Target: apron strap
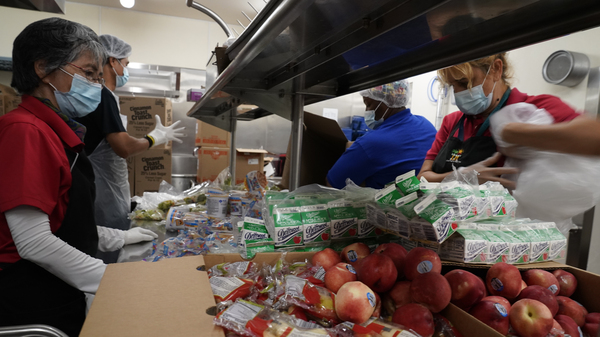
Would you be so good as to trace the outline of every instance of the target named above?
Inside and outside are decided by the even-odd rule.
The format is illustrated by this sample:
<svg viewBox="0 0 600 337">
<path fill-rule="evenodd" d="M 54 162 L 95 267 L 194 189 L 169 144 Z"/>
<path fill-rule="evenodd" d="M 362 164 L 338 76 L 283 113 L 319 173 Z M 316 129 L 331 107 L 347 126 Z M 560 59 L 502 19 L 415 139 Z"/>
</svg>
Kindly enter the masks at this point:
<svg viewBox="0 0 600 337">
<path fill-rule="evenodd" d="M 461 142 L 464 141 L 464 121 L 466 117 L 466 116 L 464 113 L 463 115 L 459 120 L 455 126 L 453 128 L 449 135 L 449 138 L 453 137 L 457 130 L 458 128 L 458 137 L 457 137 Z"/>
<path fill-rule="evenodd" d="M 486 119 L 479 130 L 478 131 L 476 135 L 478 136 L 482 136 L 485 131 L 489 128 L 490 121 L 490 117 L 499 110 L 504 107 L 505 104 L 510 94 L 511 90 L 509 87 L 503 95 L 499 103 L 490 114 Z"/>
</svg>

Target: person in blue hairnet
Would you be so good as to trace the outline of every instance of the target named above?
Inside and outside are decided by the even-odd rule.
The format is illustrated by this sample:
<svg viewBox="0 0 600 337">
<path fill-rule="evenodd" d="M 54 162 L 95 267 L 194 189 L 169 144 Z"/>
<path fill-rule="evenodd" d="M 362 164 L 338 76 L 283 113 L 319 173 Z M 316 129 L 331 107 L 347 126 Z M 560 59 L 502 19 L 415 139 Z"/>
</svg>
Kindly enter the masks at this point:
<svg viewBox="0 0 600 337">
<path fill-rule="evenodd" d="M 114 92 L 117 87 L 122 87 L 127 83 L 129 76 L 127 68 L 132 51 L 132 47 L 120 38 L 110 35 L 102 35 L 98 38 L 105 49 L 107 56 L 104 61 L 103 72 L 104 85 L 101 94 L 101 101 L 96 110 L 84 117 L 75 119 L 87 128 L 85 139 L 85 150 L 94 168 L 96 188 L 95 215 L 97 224 L 107 227 L 125 230 L 130 229 L 130 221 L 127 217 L 131 207 L 130 194 L 126 158 L 142 153 L 151 147 L 173 141 L 182 142 L 177 138 L 184 135 L 180 132 L 185 128 L 176 128 L 178 121 L 167 127 L 163 126 L 159 117 L 155 115 L 156 123 L 156 128 L 143 138 L 137 138 L 130 136 L 126 131 L 127 117 L 120 114 L 119 99 Z"/>
<path fill-rule="evenodd" d="M 374 129 L 354 142 L 339 159 L 327 174 L 327 183 L 336 188 L 343 188 L 346 184 L 346 179 L 350 178 L 354 183 L 378 189 L 382 188 L 388 183 L 394 181 L 397 176 L 413 170 L 418 173 L 427 152 L 435 138 L 436 129 L 425 117 L 413 115 L 407 107 L 410 96 L 409 82 L 402 80 L 372 88 L 361 92 L 366 109 L 365 120 L 369 128 Z"/>
</svg>

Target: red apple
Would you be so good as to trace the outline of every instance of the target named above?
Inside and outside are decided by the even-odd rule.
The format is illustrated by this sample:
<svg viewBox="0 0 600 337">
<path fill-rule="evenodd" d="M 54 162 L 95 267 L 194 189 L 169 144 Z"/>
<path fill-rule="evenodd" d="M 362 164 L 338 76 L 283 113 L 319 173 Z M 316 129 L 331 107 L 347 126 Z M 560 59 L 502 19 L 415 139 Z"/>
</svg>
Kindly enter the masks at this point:
<svg viewBox="0 0 600 337">
<path fill-rule="evenodd" d="M 358 243 L 354 243 L 344 247 L 340 255 L 342 261 L 350 264 L 357 269 L 358 261 L 364 258 L 370 254 L 370 249 L 365 243 L 359 242 Z"/>
<path fill-rule="evenodd" d="M 560 288 L 559 292 L 557 295 L 569 297 L 574 293 L 577 287 L 577 280 L 574 275 L 568 272 L 561 269 L 553 271 L 553 275 L 555 276 L 558 281 Z"/>
<path fill-rule="evenodd" d="M 555 295 L 547 288 L 537 285 L 533 285 L 525 288 L 521 292 L 517 298 L 519 300 L 525 298 L 534 299 L 539 301 L 545 304 L 551 312 L 554 317 L 558 311 L 558 303 Z"/>
<path fill-rule="evenodd" d="M 524 282 L 526 281 L 521 281 L 521 291 L 527 287 L 528 285 Z"/>
<path fill-rule="evenodd" d="M 459 269 L 456 269 L 449 272 L 444 276 L 448 281 L 452 291 L 451 302 L 467 312 L 470 307 L 481 300 L 486 294 L 486 288 L 484 283 L 475 275 L 467 271 Z"/>
<path fill-rule="evenodd" d="M 554 295 L 558 295 L 560 290 L 560 286 L 558 281 L 556 277 L 551 273 L 547 271 L 539 269 L 530 269 L 523 272 L 522 277 L 528 286 L 534 285 L 538 285 L 549 289 Z"/>
<path fill-rule="evenodd" d="M 425 306 L 415 303 L 411 303 L 400 307 L 395 312 L 392 318 L 392 322 L 399 324 L 409 329 L 411 329 L 423 337 L 431 337 L 435 331 L 435 325 L 432 314 Z"/>
<path fill-rule="evenodd" d="M 594 313 L 590 313 L 585 316 L 585 322 L 587 323 L 591 323 L 600 324 L 600 313 L 596 312 L 592 312 Z"/>
<path fill-rule="evenodd" d="M 377 292 L 385 292 L 391 289 L 395 283 L 397 278 L 397 271 L 393 261 L 386 255 L 374 253 L 362 259 L 357 269 L 358 280 Z"/>
<path fill-rule="evenodd" d="M 542 303 L 536 300 L 525 298 L 514 303 L 509 313 L 510 324 L 517 334 L 522 337 L 546 337 L 553 327 L 553 319 L 552 314 L 548 308 Z"/>
<path fill-rule="evenodd" d="M 314 265 L 323 267 L 326 272 L 332 267 L 341 262 L 340 255 L 330 248 L 325 248 L 325 249 L 314 254 L 310 262 Z"/>
<path fill-rule="evenodd" d="M 521 283 L 522 281 L 520 271 L 514 266 L 506 263 L 500 262 L 493 265 L 488 271 L 486 277 L 486 285 L 488 290 L 492 295 L 501 296 L 511 300 L 517 297 L 521 290 Z"/>
<path fill-rule="evenodd" d="M 511 307 L 511 305 L 509 301 L 503 297 L 499 296 L 487 296 L 482 299 L 482 301 L 490 301 L 503 305 L 505 308 L 507 313 L 510 311 Z"/>
<path fill-rule="evenodd" d="M 411 281 L 398 281 L 387 293 L 383 295 L 383 304 L 386 309 L 390 314 L 394 313 L 396 309 L 407 304 L 412 302 L 410 291 Z"/>
<path fill-rule="evenodd" d="M 489 301 L 480 301 L 472 307 L 469 311 L 470 314 L 490 327 L 503 335 L 507 335 L 509 328 L 509 320 L 508 313 L 503 305 Z"/>
<path fill-rule="evenodd" d="M 579 327 L 583 326 L 585 322 L 585 318 L 588 313 L 586 309 L 582 305 L 575 301 L 567 297 L 561 296 L 557 296 L 557 300 L 559 305 L 558 315 L 566 315 L 572 318 L 576 322 Z"/>
<path fill-rule="evenodd" d="M 407 252 L 405 248 L 399 244 L 395 243 L 385 243 L 378 246 L 374 251 L 374 253 L 380 253 L 386 255 L 390 257 L 394 263 L 398 272 L 398 279 L 404 278 L 404 270 L 405 260 Z"/>
<path fill-rule="evenodd" d="M 550 333 L 549 333 L 548 337 L 564 337 L 565 332 L 561 325 L 555 320 L 553 320 L 553 328 L 552 328 Z"/>
<path fill-rule="evenodd" d="M 429 249 L 422 247 L 416 247 L 407 253 L 405 261 L 404 273 L 407 280 L 413 280 L 417 275 L 430 272 L 441 273 L 441 261 L 437 253 Z"/>
<path fill-rule="evenodd" d="M 560 324 L 565 333 L 570 335 L 574 337 L 578 337 L 580 336 L 579 329 L 576 322 L 570 317 L 568 316 L 559 314 L 555 316 L 555 320 Z"/>
<path fill-rule="evenodd" d="M 343 284 L 357 280 L 356 272 L 353 266 L 343 262 L 338 264 L 326 271 L 324 279 L 325 287 L 331 291 L 336 293 Z"/>
<path fill-rule="evenodd" d="M 444 309 L 449 303 L 451 299 L 451 290 L 450 285 L 444 276 L 440 274 L 431 272 L 431 273 L 420 274 L 415 277 L 410 286 L 411 297 L 413 302 L 422 304 L 426 307 L 433 313 L 437 313 Z"/>
<path fill-rule="evenodd" d="M 380 297 L 376 292 L 375 294 L 376 304 L 375 309 L 371 317 L 380 318 L 381 315 L 382 301 Z"/>
<path fill-rule="evenodd" d="M 343 321 L 347 321 L 359 324 L 366 322 L 372 315 L 375 309 L 376 303 L 375 293 L 367 286 L 364 283 L 357 281 L 345 283 L 339 290 L 335 298 L 335 310 L 339 318 Z"/>
<path fill-rule="evenodd" d="M 585 323 L 583 327 L 582 326 L 582 331 L 592 337 L 599 336 L 600 326 L 600 324 L 596 323 Z"/>
</svg>

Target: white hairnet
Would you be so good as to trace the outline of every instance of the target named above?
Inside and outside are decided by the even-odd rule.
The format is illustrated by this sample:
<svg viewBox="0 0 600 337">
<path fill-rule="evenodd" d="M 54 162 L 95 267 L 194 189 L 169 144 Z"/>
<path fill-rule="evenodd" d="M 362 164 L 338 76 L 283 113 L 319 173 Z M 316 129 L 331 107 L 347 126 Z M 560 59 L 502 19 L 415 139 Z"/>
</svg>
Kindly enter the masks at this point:
<svg viewBox="0 0 600 337">
<path fill-rule="evenodd" d="M 131 55 L 132 49 L 130 45 L 124 41 L 115 36 L 106 34 L 99 37 L 100 41 L 105 48 L 107 53 L 108 57 L 113 57 L 120 60 L 121 59 L 129 57 Z"/>
<path fill-rule="evenodd" d="M 359 92 L 362 96 L 370 98 L 374 100 L 382 102 L 390 108 L 396 108 L 405 107 L 408 103 L 410 95 L 408 82 L 403 79 L 362 91 Z"/>
</svg>

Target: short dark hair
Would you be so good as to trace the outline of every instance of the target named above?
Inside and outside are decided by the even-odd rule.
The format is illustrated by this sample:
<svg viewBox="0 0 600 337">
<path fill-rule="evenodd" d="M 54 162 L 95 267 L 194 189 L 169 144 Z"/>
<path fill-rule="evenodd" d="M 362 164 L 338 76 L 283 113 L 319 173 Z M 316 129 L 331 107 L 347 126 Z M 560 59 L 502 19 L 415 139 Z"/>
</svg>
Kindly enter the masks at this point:
<svg viewBox="0 0 600 337">
<path fill-rule="evenodd" d="M 30 24 L 15 38 L 13 45 L 13 74 L 11 86 L 15 88 L 22 94 L 30 94 L 40 85 L 40 79 L 35 71 L 35 61 L 44 60 L 46 75 L 67 63 L 72 62 L 78 58 L 85 52 L 90 52 L 95 59 L 102 65 L 106 57 L 105 51 L 97 35 L 87 26 L 74 22 L 54 17 L 37 21 Z"/>
</svg>

